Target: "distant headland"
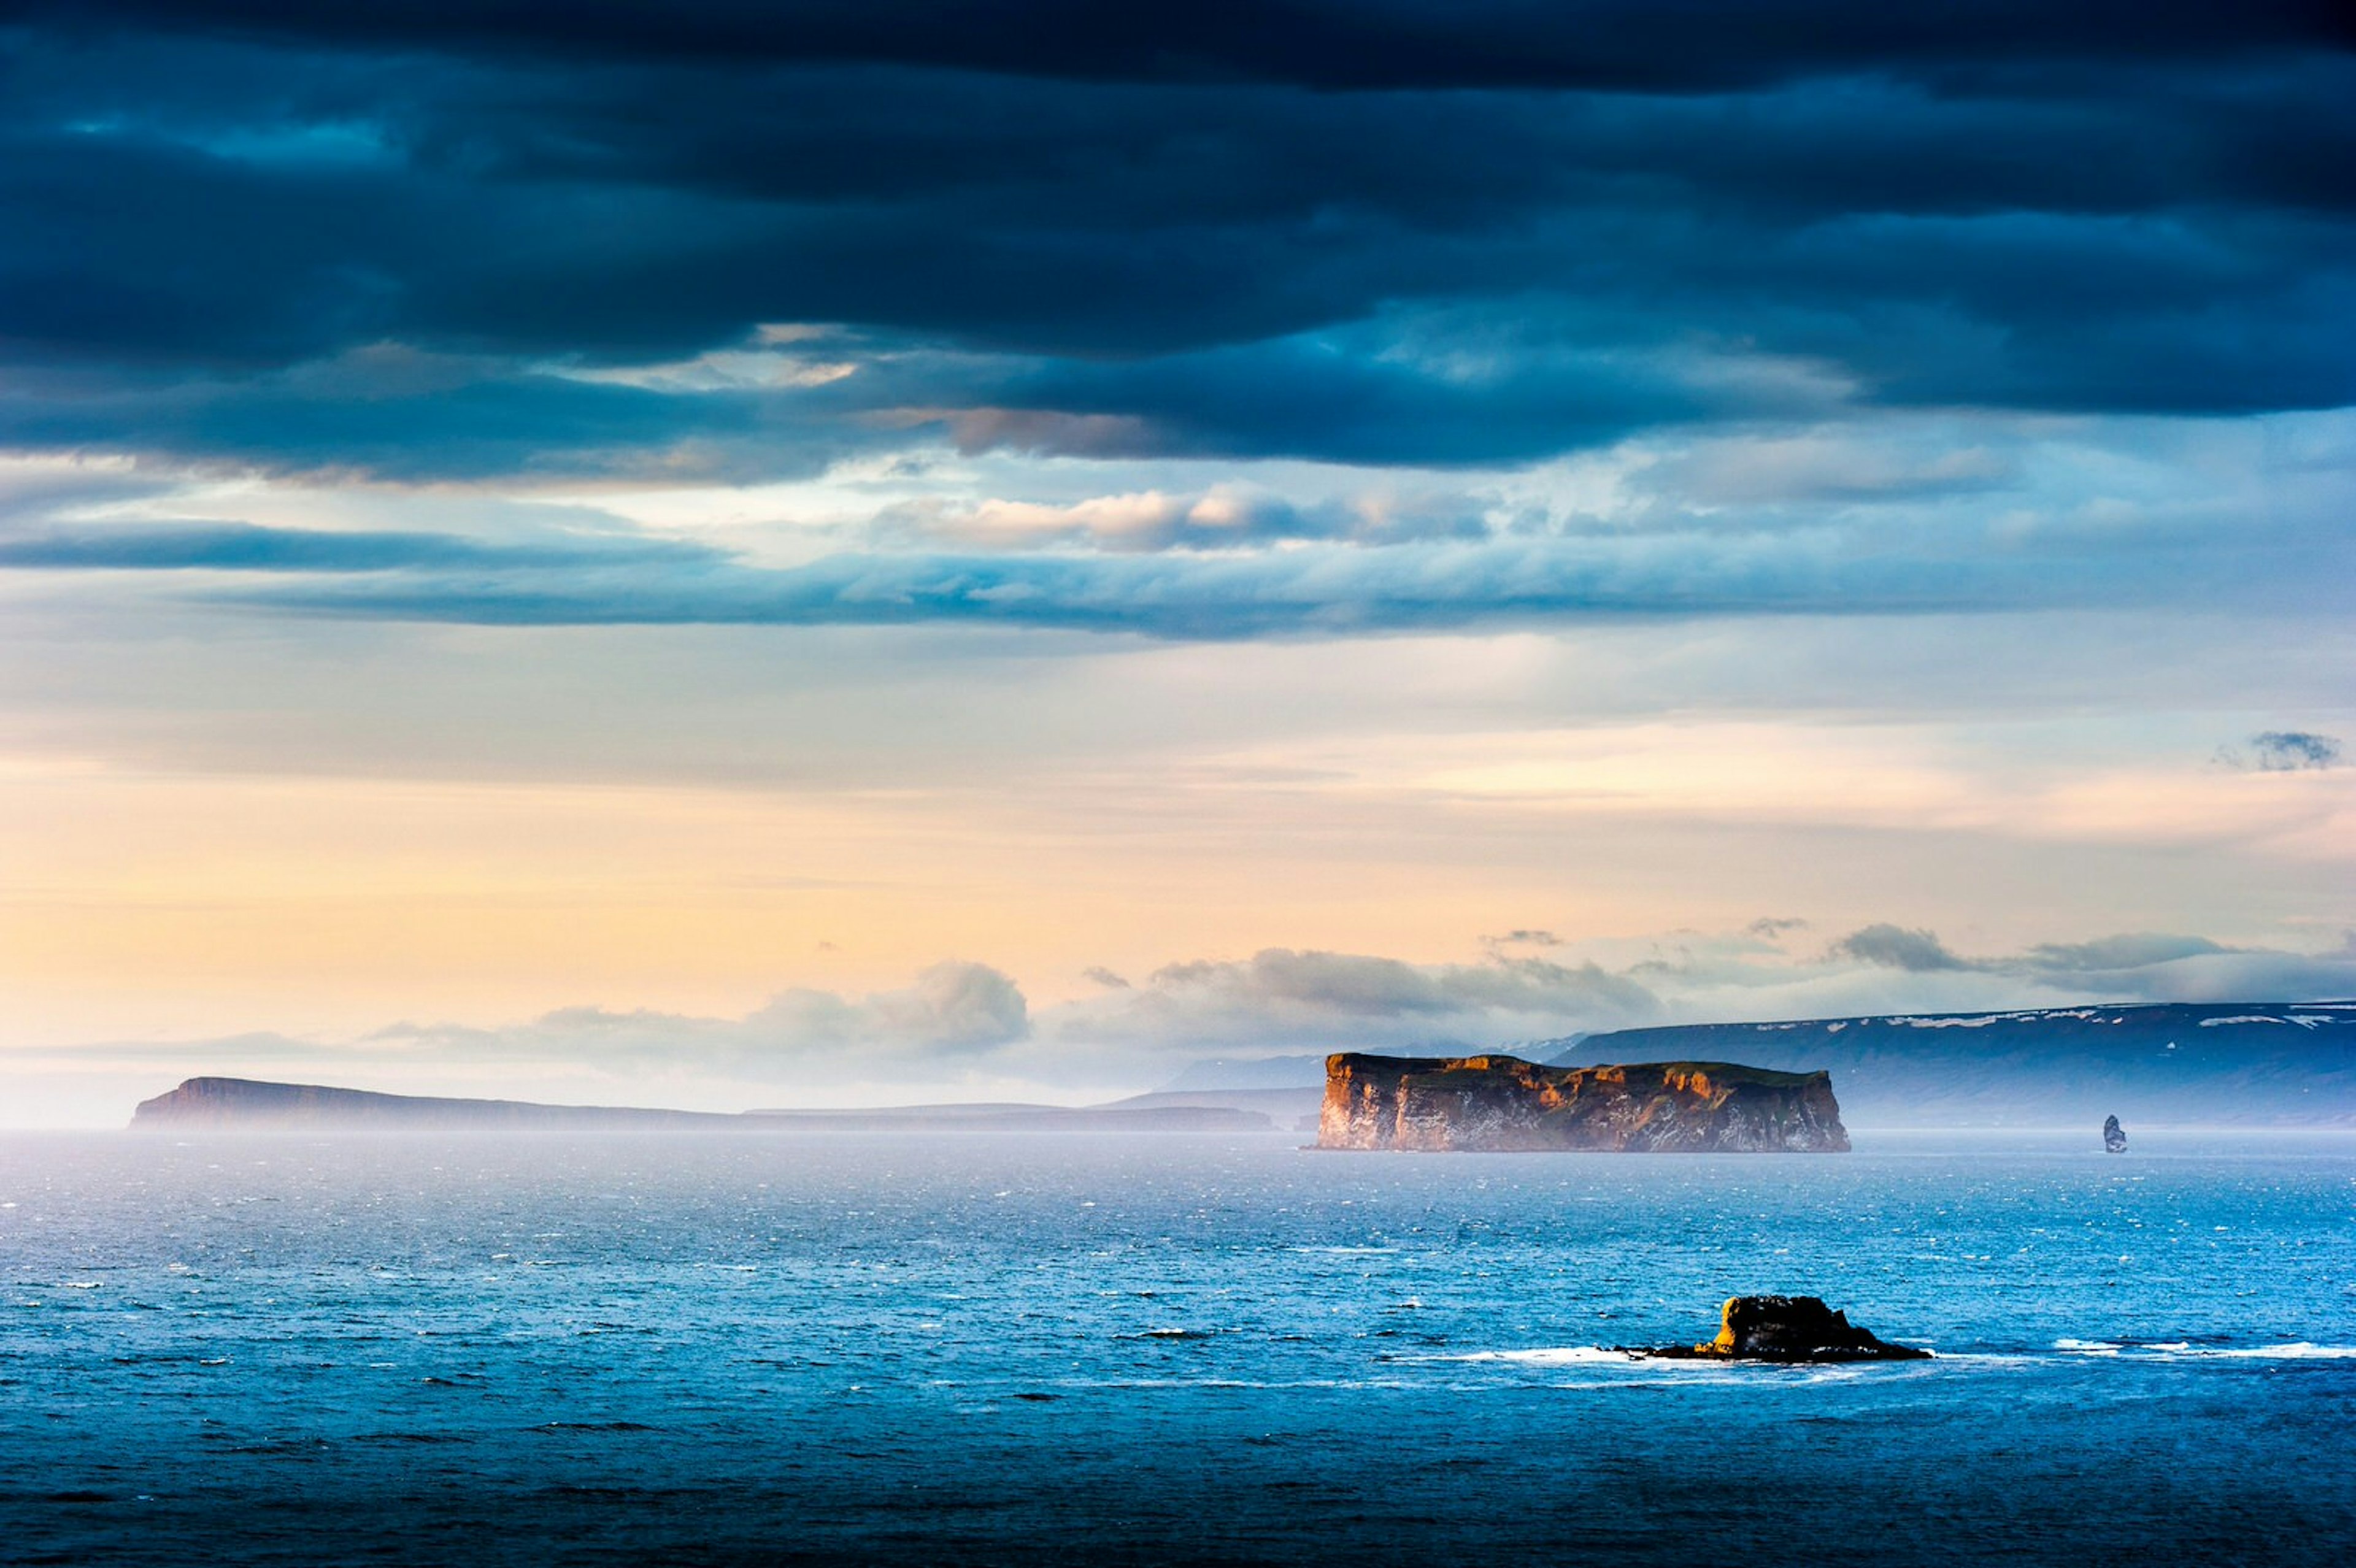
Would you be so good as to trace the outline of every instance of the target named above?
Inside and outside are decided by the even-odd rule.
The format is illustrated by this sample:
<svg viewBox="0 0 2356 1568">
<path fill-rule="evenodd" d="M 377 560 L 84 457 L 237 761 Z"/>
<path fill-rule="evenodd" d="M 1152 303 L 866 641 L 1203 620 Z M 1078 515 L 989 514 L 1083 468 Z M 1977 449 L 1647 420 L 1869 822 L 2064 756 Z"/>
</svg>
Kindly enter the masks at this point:
<svg viewBox="0 0 2356 1568">
<path fill-rule="evenodd" d="M 759 1111 L 728 1114 L 629 1107 L 561 1105 L 499 1100 L 413 1096 L 327 1086 L 199 1076 L 138 1105 L 130 1125 L 135 1130 L 402 1130 L 796 1132 L 806 1131 L 1266 1132 L 1273 1125 L 1269 1116 L 1252 1111 L 1215 1106 L 1162 1105 L 1074 1108 L 1023 1104 L 973 1104 L 828 1111 Z"/>
<path fill-rule="evenodd" d="M 1826 1072 L 1781 1072 L 1725 1062 L 1693 1061 L 1561 1068 L 1500 1055 L 1413 1059 L 1341 1052 L 1329 1058 L 1318 1147 L 1333 1149 L 1395 1149 L 1433 1152 L 1587 1151 L 1643 1152 L 1847 1152 L 1850 1146 Z"/>
</svg>

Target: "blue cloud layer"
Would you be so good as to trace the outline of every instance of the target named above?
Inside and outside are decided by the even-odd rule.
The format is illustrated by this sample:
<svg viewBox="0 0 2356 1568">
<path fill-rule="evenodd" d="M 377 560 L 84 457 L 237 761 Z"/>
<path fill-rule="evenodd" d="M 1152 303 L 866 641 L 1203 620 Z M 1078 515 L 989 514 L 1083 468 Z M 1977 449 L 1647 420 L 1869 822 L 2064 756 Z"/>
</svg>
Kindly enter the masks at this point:
<svg viewBox="0 0 2356 1568">
<path fill-rule="evenodd" d="M 406 571 L 552 570 L 620 565 L 644 567 L 700 565 L 716 559 L 712 552 L 690 544 L 657 539 L 583 538 L 565 542 L 487 544 L 455 535 L 417 532 L 275 528 L 234 522 L 185 521 L 177 524 L 59 530 L 0 539 L 0 567 L 29 571 L 96 571 L 332 574 Z"/>
<path fill-rule="evenodd" d="M 2129 461 L 2137 442 L 2073 450 L 1989 440 L 1967 448 L 1910 437 L 1844 441 L 1815 434 L 1739 439 L 1682 449 L 1667 463 L 1627 455 L 1627 492 L 1603 514 L 1484 484 L 1401 492 L 1301 499 L 1250 485 L 1129 493 L 1056 505 L 1003 503 L 942 493 L 809 532 L 784 562 L 701 540 L 646 534 L 593 508 L 519 507 L 495 538 L 423 528 L 264 527 L 240 520 L 117 520 L 123 480 L 102 475 L 89 496 L 35 479 L 0 534 L 0 569 L 64 578 L 166 573 L 151 591 L 203 603 L 332 618 L 509 624 L 989 624 L 1207 639 L 1322 636 L 1557 623 L 1593 617 L 2147 610 L 2207 615 L 2334 616 L 2351 560 L 2343 519 L 2356 480 L 2344 460 L 2292 461 L 2302 449 L 2323 454 L 2345 420 L 2262 432 L 2260 445 L 2286 456 L 2282 472 L 2253 481 L 2238 475 L 2248 440 L 2214 427 L 2170 426 L 2179 453 Z M 2257 748 L 2260 766 L 2291 755 L 2278 735 Z"/>
</svg>

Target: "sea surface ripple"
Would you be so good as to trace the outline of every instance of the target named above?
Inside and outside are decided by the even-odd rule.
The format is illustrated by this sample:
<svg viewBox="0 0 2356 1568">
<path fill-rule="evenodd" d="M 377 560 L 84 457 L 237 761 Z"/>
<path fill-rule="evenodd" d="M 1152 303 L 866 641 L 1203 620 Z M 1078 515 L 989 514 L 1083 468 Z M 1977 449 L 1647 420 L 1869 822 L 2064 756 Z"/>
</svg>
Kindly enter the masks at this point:
<svg viewBox="0 0 2356 1568">
<path fill-rule="evenodd" d="M 1240 1563 L 1517 1561 L 1872 1563 L 2343 1563 L 2356 1541 L 2356 1138 L 2149 1136 L 2118 1158 L 2063 1137 L 1865 1136 L 1850 1157 L 1414 1156 L 1304 1153 L 1287 1137 L 952 1135 L 189 1136 L 85 1134 L 0 1138 L 0 1561 L 23 1563 Z M 1708 1338 L 1720 1297 L 1765 1290 L 1820 1294 L 1886 1338 L 1937 1349 L 1930 1363 L 1804 1369 L 1700 1367 L 1631 1360 L 1599 1348 Z"/>
</svg>

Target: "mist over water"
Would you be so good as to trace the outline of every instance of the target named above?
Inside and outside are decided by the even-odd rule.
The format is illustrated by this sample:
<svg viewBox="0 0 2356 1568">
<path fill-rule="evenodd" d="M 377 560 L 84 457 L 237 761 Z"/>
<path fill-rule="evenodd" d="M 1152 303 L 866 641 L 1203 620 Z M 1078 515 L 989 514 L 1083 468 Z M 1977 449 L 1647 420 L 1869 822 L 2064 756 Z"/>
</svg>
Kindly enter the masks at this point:
<svg viewBox="0 0 2356 1568">
<path fill-rule="evenodd" d="M 2076 1562 L 2126 1553 L 2173 1563 L 2339 1563 L 2356 1528 L 2356 1137 L 2148 1135 L 2113 1158 L 2082 1136 L 1860 1136 L 1850 1157 L 1404 1156 L 1302 1153 L 1285 1136 L 12 1136 L 0 1148 L 0 1555 L 23 1563 L 1200 1562 L 1689 1561 L 1701 1556 L 1834 1563 Z M 1818 1293 L 1885 1338 L 1937 1349 L 1931 1363 L 1787 1370 L 1639 1363 L 1593 1348 L 1706 1339 L 1725 1295 Z"/>
</svg>

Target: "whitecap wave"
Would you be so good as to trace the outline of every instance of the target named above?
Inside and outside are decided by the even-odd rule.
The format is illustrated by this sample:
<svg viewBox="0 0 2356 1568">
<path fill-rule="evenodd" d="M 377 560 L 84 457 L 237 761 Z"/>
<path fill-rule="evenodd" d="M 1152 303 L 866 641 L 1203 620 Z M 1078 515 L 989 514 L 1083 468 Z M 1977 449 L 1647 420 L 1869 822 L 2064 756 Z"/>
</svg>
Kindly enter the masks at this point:
<svg viewBox="0 0 2356 1568">
<path fill-rule="evenodd" d="M 1368 1255 L 1387 1255 L 1395 1253 L 1399 1250 L 1394 1246 L 1374 1245 L 1320 1244 L 1303 1244 L 1289 1247 L 1288 1251 L 1300 1254 L 1347 1256 Z"/>
<path fill-rule="evenodd" d="M 2264 1345 L 2237 1346 L 2224 1345 L 2197 1346 L 2186 1341 L 2131 1342 L 2119 1343 L 2063 1339 L 2053 1341 L 2056 1350 L 2081 1355 L 2167 1360 L 2356 1360 L 2356 1346 L 2319 1344 L 2302 1340 Z"/>
</svg>

